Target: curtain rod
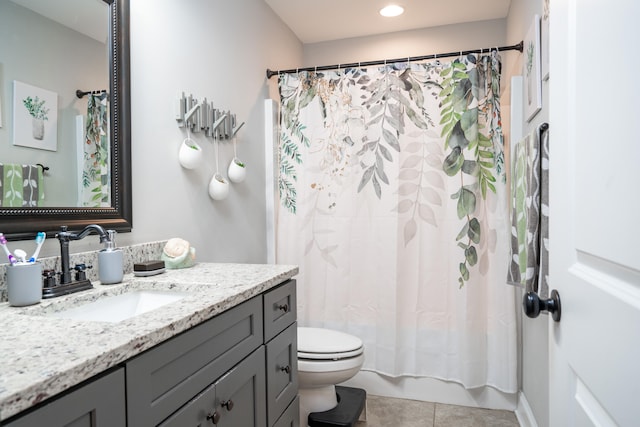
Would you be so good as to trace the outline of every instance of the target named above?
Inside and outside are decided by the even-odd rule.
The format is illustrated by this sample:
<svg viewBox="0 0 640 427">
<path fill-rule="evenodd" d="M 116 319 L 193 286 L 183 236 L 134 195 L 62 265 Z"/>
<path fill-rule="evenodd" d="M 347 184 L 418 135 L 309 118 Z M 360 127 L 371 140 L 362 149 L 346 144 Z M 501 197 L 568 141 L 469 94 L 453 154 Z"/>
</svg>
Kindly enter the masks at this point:
<svg viewBox="0 0 640 427">
<path fill-rule="evenodd" d="M 495 50 L 502 51 L 516 50 L 523 53 L 523 40 L 519 43 L 514 45 L 462 51 L 451 52 L 439 54 L 434 54 L 421 56 L 382 60 L 331 65 L 282 70 L 275 71 L 268 69 L 266 71 L 267 80 L 276 75 L 285 73 L 287 74 L 296 73 L 300 71 L 321 71 L 345 68 L 352 68 L 376 65 L 381 65 L 402 62 L 413 62 L 448 57 L 462 56 L 474 53 L 490 52 Z"/>
<path fill-rule="evenodd" d="M 83 91 L 79 89 L 77 91 L 76 89 L 76 94 L 77 98 L 81 99 L 82 98 L 86 95 L 91 94 L 97 95 L 98 94 L 107 94 L 107 90 L 103 89 L 101 90 L 97 90 Z"/>
</svg>

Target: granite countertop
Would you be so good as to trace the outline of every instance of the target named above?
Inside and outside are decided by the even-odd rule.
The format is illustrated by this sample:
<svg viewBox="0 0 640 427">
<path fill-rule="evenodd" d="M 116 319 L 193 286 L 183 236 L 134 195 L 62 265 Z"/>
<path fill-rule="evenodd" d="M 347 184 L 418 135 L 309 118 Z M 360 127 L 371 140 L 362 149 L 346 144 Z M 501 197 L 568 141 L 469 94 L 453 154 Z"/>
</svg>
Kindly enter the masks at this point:
<svg viewBox="0 0 640 427">
<path fill-rule="evenodd" d="M 171 270 L 159 275 L 147 277 L 135 277 L 131 274 L 125 275 L 123 283 L 115 285 L 94 285 L 95 289 L 57 298 L 49 299 L 30 307 L 10 307 L 7 302 L 0 305 L 0 422 L 63 391 L 131 358 L 136 355 L 281 283 L 297 274 L 299 269 L 294 266 L 276 265 L 200 263 L 189 269 Z M 130 290 L 175 290 L 187 293 L 184 298 L 154 310 L 117 323 L 64 319 L 46 315 L 92 301 L 106 294 L 118 295 Z"/>
</svg>

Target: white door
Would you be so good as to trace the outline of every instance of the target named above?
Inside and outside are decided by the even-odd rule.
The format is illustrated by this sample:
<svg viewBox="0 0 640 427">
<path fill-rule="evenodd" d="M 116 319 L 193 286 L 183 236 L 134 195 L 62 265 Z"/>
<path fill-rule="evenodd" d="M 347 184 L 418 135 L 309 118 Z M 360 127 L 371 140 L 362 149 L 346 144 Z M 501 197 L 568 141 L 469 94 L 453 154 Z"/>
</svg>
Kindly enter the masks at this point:
<svg viewBox="0 0 640 427">
<path fill-rule="evenodd" d="M 559 291 L 562 307 L 562 319 L 556 324 L 549 316 L 550 380 L 550 420 L 552 426 L 640 426 L 640 78 L 640 0 L 551 0 L 550 35 L 550 286 Z"/>
</svg>

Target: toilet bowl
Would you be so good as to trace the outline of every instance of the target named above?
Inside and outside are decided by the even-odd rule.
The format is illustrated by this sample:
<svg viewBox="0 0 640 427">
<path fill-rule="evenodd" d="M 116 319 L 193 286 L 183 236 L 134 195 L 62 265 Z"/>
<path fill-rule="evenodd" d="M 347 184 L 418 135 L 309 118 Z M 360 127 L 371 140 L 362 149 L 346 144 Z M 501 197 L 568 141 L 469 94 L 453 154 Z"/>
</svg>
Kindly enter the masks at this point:
<svg viewBox="0 0 640 427">
<path fill-rule="evenodd" d="M 335 389 L 335 385 L 346 381 L 354 376 L 360 369 L 364 361 L 363 342 L 357 337 L 338 331 L 320 328 L 298 327 L 298 373 L 300 404 L 300 426 L 307 426 L 307 419 L 310 412 L 322 412 L 332 409 L 338 404 Z"/>
</svg>

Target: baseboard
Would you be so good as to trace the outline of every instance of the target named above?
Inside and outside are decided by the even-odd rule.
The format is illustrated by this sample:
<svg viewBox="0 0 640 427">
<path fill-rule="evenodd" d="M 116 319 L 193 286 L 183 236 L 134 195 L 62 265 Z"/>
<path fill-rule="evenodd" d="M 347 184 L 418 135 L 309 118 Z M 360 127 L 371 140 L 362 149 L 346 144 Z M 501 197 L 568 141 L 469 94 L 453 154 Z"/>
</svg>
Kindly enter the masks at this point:
<svg viewBox="0 0 640 427">
<path fill-rule="evenodd" d="M 518 397 L 518 403 L 515 412 L 516 417 L 521 427 L 538 427 L 538 425 L 533 414 L 533 412 L 523 392 L 519 392 Z"/>
<path fill-rule="evenodd" d="M 514 411 L 518 402 L 518 394 L 503 393 L 490 387 L 469 390 L 457 383 L 449 382 L 431 378 L 422 378 L 408 377 L 392 378 L 368 371 L 360 371 L 354 378 L 342 384 L 351 387 L 363 388 L 368 394 L 380 396 L 391 397 L 463 406 Z"/>
</svg>

